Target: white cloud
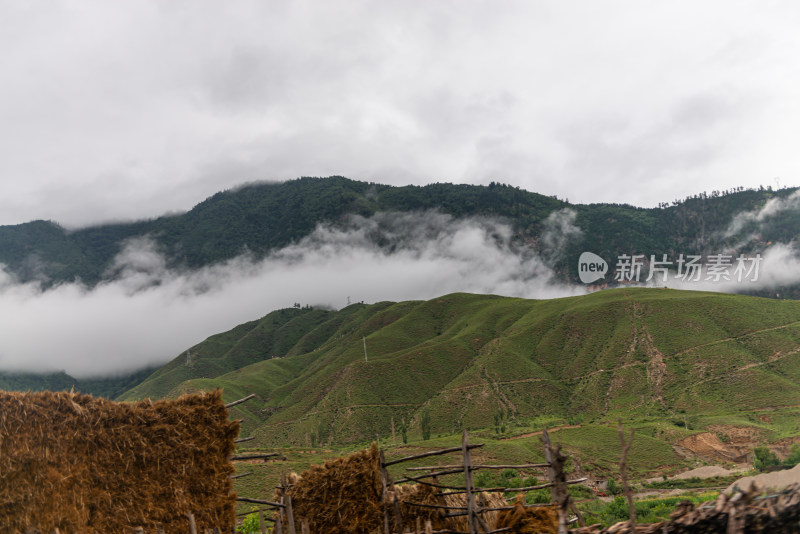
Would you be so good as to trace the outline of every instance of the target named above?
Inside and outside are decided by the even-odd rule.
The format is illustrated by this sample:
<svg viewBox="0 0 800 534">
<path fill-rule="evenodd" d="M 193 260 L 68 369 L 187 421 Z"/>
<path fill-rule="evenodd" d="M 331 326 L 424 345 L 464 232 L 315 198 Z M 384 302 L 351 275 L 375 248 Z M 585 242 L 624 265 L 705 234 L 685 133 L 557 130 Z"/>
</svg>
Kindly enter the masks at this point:
<svg viewBox="0 0 800 534">
<path fill-rule="evenodd" d="M 745 230 L 751 231 L 760 231 L 764 222 L 771 218 L 778 216 L 783 212 L 790 210 L 796 210 L 800 209 L 800 190 L 798 190 L 787 197 L 774 197 L 769 199 L 761 209 L 741 212 L 735 215 L 722 235 L 727 238 L 738 235 Z M 752 233 L 750 237 L 754 237 Z"/>
<path fill-rule="evenodd" d="M 548 259 L 551 264 L 563 258 L 566 252 L 566 248 L 570 241 L 577 239 L 583 234 L 582 230 L 575 224 L 577 213 L 572 208 L 564 208 L 550 213 L 543 223 L 543 232 L 541 237 L 543 254 Z"/>
<path fill-rule="evenodd" d="M 764 290 L 773 290 L 778 288 L 800 284 L 800 252 L 790 244 L 776 243 L 757 253 L 743 255 L 734 251 L 722 251 L 712 254 L 708 257 L 699 257 L 696 261 L 699 270 L 694 270 L 687 265 L 692 256 L 684 255 L 685 264 L 681 266 L 680 277 L 673 269 L 664 282 L 663 272 L 655 271 L 652 279 L 648 281 L 650 270 L 644 267 L 638 280 L 645 285 L 656 287 L 666 286 L 675 289 L 719 292 L 728 293 L 747 293 Z M 673 268 L 677 269 L 678 257 L 668 257 L 667 261 L 673 262 Z M 716 268 L 712 267 L 718 254 L 722 256 Z M 657 257 L 658 262 L 663 258 Z"/>
<path fill-rule="evenodd" d="M 167 361 L 205 337 L 297 302 L 342 307 L 349 296 L 354 301 L 425 299 L 456 291 L 547 298 L 583 293 L 583 289 L 558 283 L 550 270 L 527 249 L 517 249 L 511 244 L 509 227 L 491 220 L 459 220 L 433 212 L 424 214 L 381 214 L 369 219 L 354 217 L 345 228 L 321 226 L 299 243 L 280 250 L 260 262 L 246 256 L 191 272 L 178 272 L 167 269 L 153 242 L 143 239 L 131 240 L 116 258 L 112 270 L 116 277 L 91 289 L 75 284 L 64 284 L 44 291 L 36 284 L 18 285 L 0 270 L 0 322 L 4 330 L 0 340 L 0 369 L 48 370 L 61 369 L 78 376 L 126 371 Z M 376 238 L 395 242 L 391 250 L 375 246 Z"/>
</svg>

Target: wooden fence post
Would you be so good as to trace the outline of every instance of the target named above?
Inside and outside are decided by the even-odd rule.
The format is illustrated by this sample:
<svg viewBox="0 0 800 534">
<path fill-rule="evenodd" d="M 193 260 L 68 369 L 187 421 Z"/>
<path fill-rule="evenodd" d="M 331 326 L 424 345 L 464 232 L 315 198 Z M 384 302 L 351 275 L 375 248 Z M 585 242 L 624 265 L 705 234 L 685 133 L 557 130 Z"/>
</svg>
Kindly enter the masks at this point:
<svg viewBox="0 0 800 534">
<path fill-rule="evenodd" d="M 473 492 L 472 463 L 468 445 L 468 436 L 465 428 L 462 434 L 462 452 L 465 482 L 467 506 L 467 511 L 469 534 L 478 534 L 476 516 L 476 508 L 475 497 Z"/>
<path fill-rule="evenodd" d="M 295 522 L 294 519 L 292 501 L 291 495 L 286 494 L 286 499 L 287 521 L 287 530 L 288 534 L 296 534 Z"/>
<path fill-rule="evenodd" d="M 395 517 L 395 525 L 397 534 L 404 534 L 404 523 L 399 503 L 397 499 L 397 494 L 393 491 L 391 494 L 391 500 L 392 500 Z"/>
<path fill-rule="evenodd" d="M 283 492 L 285 508 L 287 519 L 287 534 L 296 534 L 291 496 L 289 492 L 288 486 L 286 482 L 285 474 L 283 474 L 281 480 L 281 484 L 283 488 Z"/>
<path fill-rule="evenodd" d="M 388 474 L 385 465 L 386 464 L 383 450 L 379 450 L 379 467 L 382 489 L 382 504 L 384 512 L 384 534 L 390 534 L 389 526 L 388 491 L 387 487 L 388 485 Z"/>
<path fill-rule="evenodd" d="M 188 515 L 190 530 L 191 534 L 198 534 L 196 525 L 195 518 L 192 512 L 189 512 Z"/>
<path fill-rule="evenodd" d="M 567 534 L 567 513 L 570 506 L 570 498 L 567 488 L 566 479 L 563 470 L 564 464 L 567 458 L 561 451 L 560 445 L 553 448 L 547 431 L 543 429 L 542 437 L 546 462 L 550 465 L 547 470 L 548 479 L 553 485 L 551 488 L 551 495 L 558 508 L 558 534 Z"/>
</svg>

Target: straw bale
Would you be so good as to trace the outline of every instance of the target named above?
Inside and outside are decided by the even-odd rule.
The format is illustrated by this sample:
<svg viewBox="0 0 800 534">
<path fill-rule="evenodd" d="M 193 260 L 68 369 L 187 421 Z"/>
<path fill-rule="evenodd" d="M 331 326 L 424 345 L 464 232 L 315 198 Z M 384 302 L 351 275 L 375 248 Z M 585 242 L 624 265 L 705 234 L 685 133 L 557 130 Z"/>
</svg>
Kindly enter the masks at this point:
<svg viewBox="0 0 800 534">
<path fill-rule="evenodd" d="M 379 465 L 379 451 L 374 442 L 371 448 L 329 461 L 321 466 L 314 466 L 301 474 L 291 473 L 288 479 L 296 523 L 302 518 L 308 520 L 311 532 L 322 532 L 334 534 L 382 533 L 384 507 Z M 414 525 L 418 517 L 423 522 L 430 520 L 435 530 L 467 530 L 467 517 L 444 518 L 445 510 L 409 505 L 402 501 L 421 504 L 466 507 L 466 496 L 462 494 L 440 496 L 436 488 L 421 484 L 403 484 L 389 487 L 388 504 L 393 528 L 394 510 L 391 500 L 393 496 L 398 500 L 401 513 L 406 526 Z M 482 509 L 506 506 L 502 493 L 476 493 L 476 502 Z M 489 526 L 496 521 L 498 512 L 487 512 L 482 516 Z M 282 493 L 279 489 L 274 500 L 280 500 Z"/>
<path fill-rule="evenodd" d="M 475 495 L 475 501 L 479 508 L 493 508 L 502 507 L 507 505 L 502 493 L 496 492 L 477 492 Z M 445 505 L 453 507 L 466 507 L 467 503 L 466 494 L 454 494 L 444 496 Z M 466 531 L 469 531 L 469 521 L 467 516 L 460 516 L 450 519 L 451 522 L 449 528 Z M 497 511 L 482 513 L 481 516 L 488 525 L 494 524 L 497 519 Z"/>
<path fill-rule="evenodd" d="M 403 501 L 421 504 L 436 505 L 447 505 L 445 498 L 438 495 L 439 490 L 431 486 L 419 484 L 405 484 L 403 485 L 395 486 L 394 490 L 398 500 Z M 441 517 L 446 511 L 432 508 L 415 506 L 406 504 L 401 504 L 401 510 L 404 520 L 407 524 L 415 524 L 418 516 L 423 524 L 430 519 L 434 530 L 452 529 L 454 524 L 453 518 L 445 518 Z"/>
<path fill-rule="evenodd" d="M 311 532 L 322 532 L 334 534 L 345 533 L 361 534 L 381 531 L 383 522 L 382 492 L 379 465 L 379 451 L 374 443 L 371 448 L 328 461 L 322 466 L 316 465 L 294 478 L 294 483 L 287 492 L 291 495 L 295 519 L 299 525 L 300 518 L 307 519 Z M 276 498 L 280 498 L 280 490 Z"/>
<path fill-rule="evenodd" d="M 122 532 L 138 527 L 154 531 L 160 527 L 169 532 L 189 532 L 187 513 L 194 513 L 199 529 L 220 527 L 229 531 L 235 523 L 235 496 L 229 476 L 233 471 L 230 459 L 239 429 L 238 423 L 230 422 L 220 392 L 184 396 L 175 400 L 129 404 L 68 392 L 13 393 L 0 391 L 0 524 L 5 532 L 23 532 L 34 529 L 75 533 Z"/>
<path fill-rule="evenodd" d="M 515 534 L 557 534 L 558 530 L 558 513 L 555 506 L 538 507 L 524 508 L 524 496 L 521 494 L 517 496 L 514 509 L 500 511 L 494 528 L 511 528 L 511 532 Z"/>
</svg>

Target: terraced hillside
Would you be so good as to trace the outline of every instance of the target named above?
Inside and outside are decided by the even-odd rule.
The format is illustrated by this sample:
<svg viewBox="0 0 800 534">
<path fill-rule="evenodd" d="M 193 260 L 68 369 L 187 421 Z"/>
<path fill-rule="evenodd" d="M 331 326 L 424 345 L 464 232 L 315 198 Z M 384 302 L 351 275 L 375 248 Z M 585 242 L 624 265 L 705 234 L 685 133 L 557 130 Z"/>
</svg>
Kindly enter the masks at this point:
<svg viewBox="0 0 800 534">
<path fill-rule="evenodd" d="M 427 301 L 352 305 L 339 311 L 308 309 L 280 310 L 199 343 L 120 398 L 125 399 L 171 396 L 187 391 L 222 387 L 227 401 L 255 392 L 257 399 L 236 408 L 245 420 L 245 431 L 256 435 L 262 445 L 361 442 L 406 427 L 409 434 L 418 437 L 425 425 L 433 435 L 465 428 L 471 429 L 525 423 L 540 417 L 555 417 L 587 423 L 617 420 L 689 422 L 751 412 L 765 407 L 800 405 L 800 302 L 721 294 L 640 288 L 608 290 L 578 297 L 539 301 L 486 295 L 454 294 Z"/>
</svg>

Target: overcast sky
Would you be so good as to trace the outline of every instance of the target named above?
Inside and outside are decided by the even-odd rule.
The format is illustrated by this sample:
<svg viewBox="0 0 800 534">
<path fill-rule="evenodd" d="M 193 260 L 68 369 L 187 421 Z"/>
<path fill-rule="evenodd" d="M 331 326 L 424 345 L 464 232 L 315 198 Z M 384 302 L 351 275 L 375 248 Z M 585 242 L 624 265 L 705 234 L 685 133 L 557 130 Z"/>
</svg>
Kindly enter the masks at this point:
<svg viewBox="0 0 800 534">
<path fill-rule="evenodd" d="M 0 225 L 47 218 L 72 226 L 113 219 L 141 218 L 185 210 L 215 192 L 248 181 L 334 175 L 398 185 L 442 181 L 484 184 L 496 180 L 576 202 L 613 201 L 650 206 L 694 193 L 737 186 L 796 185 L 799 168 L 796 143 L 800 136 L 800 101 L 797 97 L 800 63 L 800 3 L 789 1 L 491 1 L 370 1 L 304 2 L 165 0 L 31 2 L 0 0 Z"/>
<path fill-rule="evenodd" d="M 218 191 L 247 182 L 334 175 L 398 185 L 444 181 L 483 184 L 498 181 L 579 203 L 606 201 L 651 206 L 696 193 L 742 186 L 799 185 L 800 97 L 800 2 L 730 0 L 646 2 L 640 0 L 574 1 L 316 1 L 95 0 L 36 2 L 0 0 L 0 225 L 49 218 L 70 227 L 184 211 Z M 258 262 L 246 256 L 193 272 L 173 272 L 148 239 L 127 243 L 115 261 L 122 277 L 91 289 L 74 282 L 43 291 L 37 284 L 19 284 L 0 265 L 0 369 L 64 369 L 77 375 L 118 372 L 168 360 L 211 334 L 296 302 L 342 307 L 348 299 L 373 301 L 431 298 L 454 290 L 542 298 L 584 293 L 586 288 L 559 284 L 544 258 L 509 247 L 509 229 L 494 221 L 378 214 L 343 231 L 320 226 L 309 237 Z M 796 282 L 799 261 L 793 247 L 778 243 L 765 253 L 761 284 L 767 287 Z M 409 241 L 410 247 L 388 255 L 363 238 L 382 216 L 392 218 L 390 227 Z M 570 210 L 556 213 L 543 239 L 554 253 L 579 232 Z M 765 210 L 796 209 L 796 197 L 741 216 L 736 221 L 759 223 Z"/>
</svg>

